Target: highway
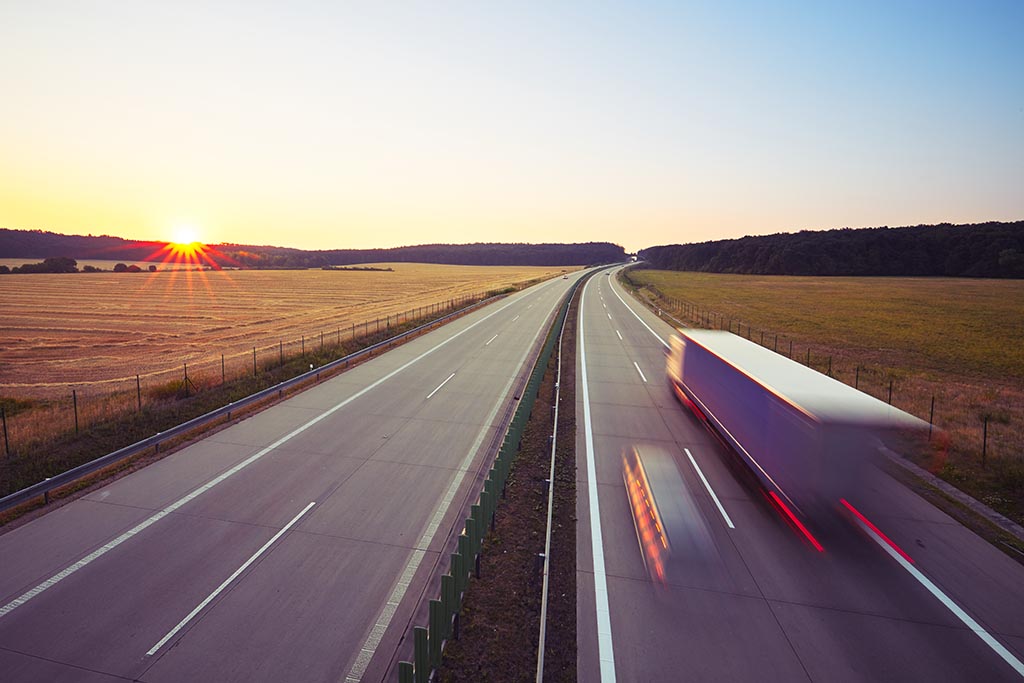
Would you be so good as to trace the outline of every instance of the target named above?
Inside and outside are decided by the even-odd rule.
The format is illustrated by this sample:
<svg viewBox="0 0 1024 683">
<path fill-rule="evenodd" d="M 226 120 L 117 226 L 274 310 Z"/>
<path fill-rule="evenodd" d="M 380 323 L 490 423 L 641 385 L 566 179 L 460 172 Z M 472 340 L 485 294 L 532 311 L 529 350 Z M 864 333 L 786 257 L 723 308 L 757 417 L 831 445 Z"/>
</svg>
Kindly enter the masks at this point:
<svg viewBox="0 0 1024 683">
<path fill-rule="evenodd" d="M 673 329 L 634 300 L 604 272 L 586 284 L 580 309 L 577 378 L 578 541 L 577 545 L 578 681 L 633 681 L 1020 681 L 1024 674 L 1024 568 L 883 473 L 875 472 L 857 499 L 849 501 L 867 522 L 837 504 L 834 518 L 808 523 L 820 551 L 753 485 L 733 457 L 674 396 L 665 379 L 664 345 Z M 685 484 L 679 495 L 691 498 L 713 543 L 707 552 L 683 558 L 663 585 L 651 580 L 643 561 L 623 479 L 622 454 L 635 445 L 671 452 Z"/>
<path fill-rule="evenodd" d="M 424 594 L 433 598 L 470 500 L 479 490 L 484 459 L 500 436 L 524 374 L 558 304 L 578 274 L 546 282 L 485 307 L 211 435 L 167 457 L 0 536 L 0 678 L 4 681 L 376 681 L 393 678 L 397 659 L 411 659 L 410 623 L 426 624 Z"/>
</svg>

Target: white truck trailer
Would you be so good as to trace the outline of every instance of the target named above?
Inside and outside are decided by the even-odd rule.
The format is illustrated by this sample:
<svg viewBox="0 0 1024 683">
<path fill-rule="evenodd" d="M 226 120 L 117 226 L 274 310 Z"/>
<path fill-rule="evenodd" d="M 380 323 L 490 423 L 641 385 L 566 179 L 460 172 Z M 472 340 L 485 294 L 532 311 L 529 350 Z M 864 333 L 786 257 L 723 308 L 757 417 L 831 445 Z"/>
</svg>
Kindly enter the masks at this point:
<svg viewBox="0 0 1024 683">
<path fill-rule="evenodd" d="M 814 515 L 814 508 L 837 506 L 839 499 L 856 493 L 867 464 L 874 456 L 881 438 L 895 430 L 927 429 L 927 423 L 866 394 L 730 332 L 687 329 L 672 338 L 667 360 L 667 376 L 678 397 L 693 409 L 744 459 L 769 492 L 773 491 L 805 515 Z"/>
</svg>

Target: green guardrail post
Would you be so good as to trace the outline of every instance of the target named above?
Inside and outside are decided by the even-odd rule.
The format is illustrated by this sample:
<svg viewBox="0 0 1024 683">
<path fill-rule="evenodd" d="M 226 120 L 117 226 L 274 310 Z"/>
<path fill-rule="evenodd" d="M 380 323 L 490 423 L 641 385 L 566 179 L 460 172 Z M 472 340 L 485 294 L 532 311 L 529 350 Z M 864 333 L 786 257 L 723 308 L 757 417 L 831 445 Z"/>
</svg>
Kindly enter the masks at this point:
<svg viewBox="0 0 1024 683">
<path fill-rule="evenodd" d="M 492 467 L 488 474 L 488 479 L 485 481 L 484 490 L 489 491 L 495 498 L 494 502 L 495 508 L 492 512 L 496 511 L 497 498 L 502 484 L 500 472 L 494 467 Z"/>
<path fill-rule="evenodd" d="M 483 529 L 483 533 L 486 534 L 487 530 L 493 526 L 493 517 L 495 509 L 495 501 L 493 493 L 486 488 L 486 481 L 485 483 L 485 489 L 481 494 L 481 506 L 483 510 L 483 515 L 481 522 Z"/>
<path fill-rule="evenodd" d="M 467 520 L 467 526 L 468 536 L 470 540 L 470 548 L 471 552 L 469 558 L 470 563 L 472 564 L 477 553 L 479 552 L 480 546 L 477 520 L 475 516 L 470 516 Z M 478 506 L 472 506 L 472 508 L 477 508 L 476 514 L 479 514 Z"/>
<path fill-rule="evenodd" d="M 444 639 L 444 615 L 443 606 L 440 600 L 433 599 L 429 601 L 429 647 L 431 668 L 440 668 L 441 659 L 442 643 Z"/>
<path fill-rule="evenodd" d="M 474 551 L 472 551 L 471 544 L 468 534 L 459 537 L 458 547 L 461 558 L 460 570 L 458 578 L 458 588 L 460 593 L 464 592 L 468 583 L 468 579 L 473 562 Z"/>
<path fill-rule="evenodd" d="M 478 552 L 482 543 L 482 530 L 483 528 L 482 523 L 483 517 L 480 503 L 470 506 L 471 514 L 471 518 L 473 526 L 473 532 L 472 536 L 474 543 L 474 553 Z"/>
<path fill-rule="evenodd" d="M 413 663 L 405 661 L 399 661 L 398 670 L 399 683 L 414 683 L 414 668 Z"/>
<path fill-rule="evenodd" d="M 455 577 L 451 574 L 446 574 L 441 577 L 441 589 L 443 601 L 445 602 L 445 634 L 446 638 L 450 638 L 451 634 L 451 619 L 458 610 L 457 598 L 455 588 Z"/>
<path fill-rule="evenodd" d="M 430 674 L 428 641 L 428 632 L 426 628 L 420 627 L 414 627 L 414 670 L 416 683 L 428 683 Z"/>
</svg>

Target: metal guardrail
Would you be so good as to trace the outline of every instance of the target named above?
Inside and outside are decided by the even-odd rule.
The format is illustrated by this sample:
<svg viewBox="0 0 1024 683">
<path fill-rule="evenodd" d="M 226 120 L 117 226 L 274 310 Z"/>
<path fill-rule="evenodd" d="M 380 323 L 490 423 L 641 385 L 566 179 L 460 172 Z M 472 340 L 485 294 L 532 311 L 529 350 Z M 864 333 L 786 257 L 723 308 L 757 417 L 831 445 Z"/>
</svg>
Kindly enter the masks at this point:
<svg viewBox="0 0 1024 683">
<path fill-rule="evenodd" d="M 0 498 L 0 513 L 41 496 L 47 504 L 50 492 L 140 453 L 150 447 L 158 448 L 163 441 L 182 435 L 224 416 L 230 417 L 231 412 L 243 409 L 299 384 L 314 379 L 318 381 L 320 374 L 348 364 L 364 356 L 371 356 L 374 352 L 447 322 L 503 297 L 497 294 L 406 331 L 331 362 L 204 414 L 172 428 L 102 456 L 62 473 Z"/>
</svg>

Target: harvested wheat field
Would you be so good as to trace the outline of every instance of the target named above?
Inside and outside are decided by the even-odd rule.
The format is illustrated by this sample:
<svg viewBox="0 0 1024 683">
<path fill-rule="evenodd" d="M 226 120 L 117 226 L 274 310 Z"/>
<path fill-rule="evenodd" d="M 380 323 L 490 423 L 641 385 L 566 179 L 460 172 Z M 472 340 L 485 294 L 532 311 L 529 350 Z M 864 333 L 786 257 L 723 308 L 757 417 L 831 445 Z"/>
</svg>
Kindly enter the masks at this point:
<svg viewBox="0 0 1024 683">
<path fill-rule="evenodd" d="M 74 388 L 91 394 L 123 389 L 127 381 L 134 387 L 136 374 L 152 381 L 162 374 L 179 373 L 187 362 L 191 371 L 221 371 L 221 353 L 228 369 L 251 362 L 254 346 L 260 355 L 295 352 L 299 344 L 319 345 L 324 334 L 328 343 L 377 325 L 386 325 L 389 316 L 562 273 L 561 267 L 456 266 L 400 263 L 377 265 L 394 271 L 255 270 L 190 272 L 40 274 L 0 276 L 0 398 L 34 398 L 65 396 Z"/>
</svg>

